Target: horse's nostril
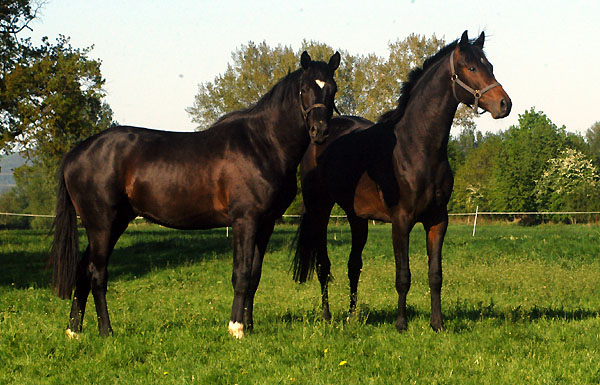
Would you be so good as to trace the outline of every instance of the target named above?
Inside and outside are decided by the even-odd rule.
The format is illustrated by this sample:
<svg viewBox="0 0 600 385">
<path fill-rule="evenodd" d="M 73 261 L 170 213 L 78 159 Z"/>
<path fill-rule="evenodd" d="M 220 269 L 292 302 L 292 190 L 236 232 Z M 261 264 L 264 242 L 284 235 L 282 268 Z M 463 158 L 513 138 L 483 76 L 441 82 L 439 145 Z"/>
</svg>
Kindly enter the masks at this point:
<svg viewBox="0 0 600 385">
<path fill-rule="evenodd" d="M 500 107 L 502 111 L 506 111 L 507 107 L 507 104 L 505 99 L 503 97 L 500 102 Z"/>
</svg>

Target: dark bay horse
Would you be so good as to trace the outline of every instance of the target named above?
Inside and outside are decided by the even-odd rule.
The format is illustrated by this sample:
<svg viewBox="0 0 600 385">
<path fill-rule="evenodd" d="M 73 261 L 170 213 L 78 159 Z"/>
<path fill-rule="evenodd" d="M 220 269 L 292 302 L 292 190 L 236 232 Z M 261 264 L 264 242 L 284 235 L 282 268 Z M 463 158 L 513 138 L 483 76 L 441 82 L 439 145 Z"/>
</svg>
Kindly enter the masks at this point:
<svg viewBox="0 0 600 385">
<path fill-rule="evenodd" d="M 306 210 L 300 225 L 294 262 L 294 278 L 303 283 L 316 268 L 322 291 L 323 318 L 330 319 L 327 288 L 330 275 L 330 263 L 327 253 L 327 226 L 333 203 L 338 203 L 347 214 L 352 234 L 352 244 L 348 264 L 348 275 L 350 282 L 350 315 L 355 310 L 357 287 L 362 266 L 362 251 L 367 239 L 368 218 L 392 223 L 392 237 L 396 268 L 396 288 L 398 295 L 398 311 L 396 327 L 399 331 L 407 329 L 406 298 L 411 282 L 409 263 L 409 234 L 416 222 L 422 222 L 426 232 L 426 244 L 429 266 L 429 284 L 431 292 L 431 326 L 436 331 L 442 329 L 441 298 L 442 274 L 441 250 L 448 223 L 447 205 L 453 188 L 453 176 L 448 162 L 447 147 L 452 121 L 460 102 L 490 111 L 493 118 L 503 118 L 511 112 L 511 100 L 494 78 L 492 67 L 483 53 L 484 32 L 473 42 L 469 41 L 466 30 L 460 39 L 446 46 L 425 61 L 422 68 L 414 69 L 403 84 L 397 108 L 382 115 L 375 125 L 348 117 L 332 119 L 330 126 L 331 136 L 324 145 L 310 145 L 301 164 L 302 191 Z M 341 133 L 333 134 L 340 126 L 344 127 Z"/>
<path fill-rule="evenodd" d="M 73 336 L 80 332 L 88 295 L 91 289 L 96 308 L 100 336 L 112 333 L 106 302 L 108 260 L 119 237 L 136 216 L 142 216 L 158 224 L 177 229 L 204 229 L 228 226 L 233 228 L 233 279 L 234 297 L 228 332 L 240 339 L 253 325 L 252 317 L 254 296 L 260 280 L 263 257 L 275 223 L 294 199 L 296 191 L 296 169 L 309 143 L 324 141 L 334 107 L 334 98 L 337 88 L 333 75 L 341 60 L 338 52 L 327 62 L 313 61 L 305 51 L 301 57 L 301 68 L 282 79 L 252 107 L 226 115 L 205 131 L 190 133 L 166 132 L 133 127 L 114 127 L 89 138 L 65 155 L 60 172 L 54 237 L 51 259 L 54 268 L 53 283 L 60 297 L 69 299 L 75 287 L 67 335 Z M 78 260 L 76 213 L 80 216 L 90 244 Z"/>
</svg>

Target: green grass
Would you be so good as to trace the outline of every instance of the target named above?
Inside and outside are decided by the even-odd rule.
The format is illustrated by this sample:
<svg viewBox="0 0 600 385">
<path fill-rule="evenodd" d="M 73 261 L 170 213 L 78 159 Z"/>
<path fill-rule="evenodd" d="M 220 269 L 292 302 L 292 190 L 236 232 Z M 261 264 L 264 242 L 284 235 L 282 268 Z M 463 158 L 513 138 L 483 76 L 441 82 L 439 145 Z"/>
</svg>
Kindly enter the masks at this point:
<svg viewBox="0 0 600 385">
<path fill-rule="evenodd" d="M 43 267 L 51 239 L 44 233 L 32 231 L 0 231 L 0 384 L 80 384 L 390 384 L 581 384 L 600 383 L 600 228 L 581 225 L 551 225 L 532 227 L 509 225 L 480 226 L 474 239 L 468 225 L 450 225 L 444 248 L 444 284 L 441 298 L 446 330 L 437 334 L 429 328 L 430 308 L 424 233 L 419 225 L 411 235 L 412 288 L 408 296 L 409 326 L 407 332 L 398 335 L 394 326 L 397 298 L 394 286 L 394 265 L 389 224 L 372 226 L 364 257 L 364 267 L 360 282 L 358 315 L 350 324 L 345 321 L 349 299 L 346 266 L 351 237 L 347 226 L 331 226 L 329 247 L 335 279 L 329 289 L 333 322 L 320 321 L 320 293 L 316 280 L 300 286 L 292 282 L 289 272 L 289 247 L 296 227 L 279 225 L 271 240 L 255 305 L 255 332 L 239 342 L 228 335 L 227 326 L 232 299 L 231 276 L 231 238 L 226 238 L 224 229 L 200 232 L 184 232 L 146 225 L 131 226 L 120 240 L 110 263 L 108 304 L 115 336 L 100 339 L 91 296 L 80 340 L 68 340 L 64 333 L 71 304 L 54 296 L 48 286 L 49 278 Z"/>
</svg>

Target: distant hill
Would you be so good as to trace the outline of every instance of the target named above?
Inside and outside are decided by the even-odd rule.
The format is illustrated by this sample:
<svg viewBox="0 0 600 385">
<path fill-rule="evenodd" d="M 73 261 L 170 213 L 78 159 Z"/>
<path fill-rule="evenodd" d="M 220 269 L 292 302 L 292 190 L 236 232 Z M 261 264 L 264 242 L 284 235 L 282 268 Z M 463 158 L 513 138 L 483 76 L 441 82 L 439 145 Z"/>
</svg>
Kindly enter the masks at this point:
<svg viewBox="0 0 600 385">
<path fill-rule="evenodd" d="M 26 163 L 26 160 L 19 154 L 17 153 L 6 156 L 2 156 L 0 159 L 0 193 L 1 193 L 15 186 L 15 182 L 13 174 L 14 169 L 18 168 Z"/>
</svg>

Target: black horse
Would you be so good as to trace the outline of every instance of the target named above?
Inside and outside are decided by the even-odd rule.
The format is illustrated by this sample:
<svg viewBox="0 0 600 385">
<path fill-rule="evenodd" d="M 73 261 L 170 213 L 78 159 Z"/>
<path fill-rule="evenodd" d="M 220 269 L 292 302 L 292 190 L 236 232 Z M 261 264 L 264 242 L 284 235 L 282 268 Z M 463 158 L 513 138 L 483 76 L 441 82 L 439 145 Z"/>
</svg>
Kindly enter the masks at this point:
<svg viewBox="0 0 600 385">
<path fill-rule="evenodd" d="M 442 329 L 441 299 L 442 273 L 441 250 L 448 223 L 447 204 L 453 188 L 453 176 L 448 162 L 447 147 L 451 125 L 459 103 L 482 107 L 496 118 L 504 118 L 511 111 L 511 100 L 494 78 L 492 67 L 483 53 L 484 33 L 474 42 L 469 42 L 466 30 L 460 39 L 446 46 L 425 61 L 422 68 L 414 69 L 403 84 L 397 108 L 382 115 L 376 124 L 370 127 L 368 121 L 345 117 L 332 119 L 330 126 L 331 136 L 324 145 L 310 145 L 301 164 L 302 191 L 306 210 L 300 225 L 294 262 L 294 278 L 303 283 L 316 268 L 322 291 L 323 317 L 330 320 L 327 286 L 330 274 L 330 263 L 327 253 L 327 223 L 334 203 L 338 203 L 347 214 L 352 234 L 352 245 L 348 263 L 348 275 L 350 282 L 350 315 L 355 311 L 357 287 L 362 265 L 362 251 L 367 239 L 368 218 L 392 223 L 392 236 L 396 267 L 396 289 L 398 293 L 398 314 L 396 324 L 398 331 L 407 329 L 406 298 L 411 282 L 409 263 L 409 233 L 416 222 L 422 222 L 426 231 L 432 313 L 431 326 L 436 331 Z"/>
<path fill-rule="evenodd" d="M 106 302 L 108 260 L 119 237 L 136 216 L 142 216 L 158 224 L 179 229 L 204 229 L 228 226 L 233 227 L 233 276 L 234 298 L 228 332 L 240 339 L 253 325 L 252 316 L 254 296 L 259 284 L 264 253 L 275 223 L 296 196 L 296 169 L 309 143 L 323 141 L 327 135 L 337 88 L 333 75 L 341 60 L 337 51 L 328 62 L 313 61 L 305 51 L 301 57 L 301 68 L 282 79 L 252 107 L 226 115 L 205 131 L 192 133 L 167 132 L 131 127 L 114 127 L 89 138 L 65 155 L 60 171 L 54 240 L 50 258 L 54 266 L 53 283 L 60 297 L 69 299 L 75 287 L 67 335 L 73 336 L 80 332 L 87 299 L 91 289 L 95 302 L 100 336 L 112 333 Z M 80 217 L 90 243 L 82 257 L 78 259 L 76 213 Z"/>
</svg>

